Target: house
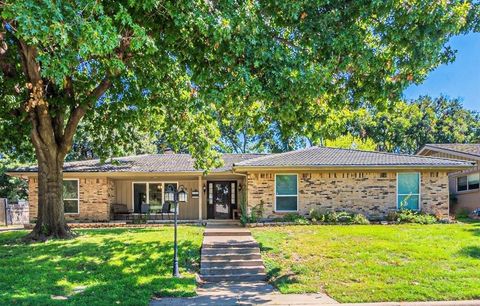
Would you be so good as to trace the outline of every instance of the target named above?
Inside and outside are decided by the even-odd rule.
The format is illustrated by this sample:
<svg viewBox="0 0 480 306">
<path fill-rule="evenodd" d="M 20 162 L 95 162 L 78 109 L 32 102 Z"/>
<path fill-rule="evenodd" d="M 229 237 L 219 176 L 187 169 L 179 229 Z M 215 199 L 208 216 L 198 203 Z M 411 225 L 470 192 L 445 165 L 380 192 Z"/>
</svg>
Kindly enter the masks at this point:
<svg viewBox="0 0 480 306">
<path fill-rule="evenodd" d="M 449 187 L 453 205 L 452 206 L 452 213 L 462 211 L 466 211 L 471 212 L 480 207 L 480 190 L 479 186 L 480 178 L 480 144 L 427 144 L 416 154 L 420 156 L 427 156 L 470 161 L 474 163 L 474 167 L 464 169 L 450 173 L 449 178 Z"/>
<path fill-rule="evenodd" d="M 166 190 L 172 188 L 184 191 L 185 198 L 179 205 L 178 218 L 186 220 L 215 219 L 230 219 L 238 212 L 240 202 L 244 196 L 249 209 L 261 206 L 265 217 L 274 217 L 293 212 L 307 214 L 311 209 L 330 210 L 341 210 L 365 214 L 371 218 L 381 218 L 403 205 L 409 208 L 447 217 L 449 212 L 448 173 L 471 169 L 472 163 L 465 161 L 439 158 L 321 147 L 311 147 L 306 149 L 276 154 L 223 154 L 224 165 L 207 173 L 194 168 L 194 161 L 189 154 L 166 154 L 144 155 L 116 158 L 114 163 L 101 164 L 99 160 L 92 160 L 64 163 L 64 203 L 67 220 L 106 221 L 111 220 L 112 207 L 123 204 L 132 215 L 141 213 L 145 206 L 160 207 L 165 203 Z M 37 213 L 37 176 L 35 167 L 17 169 L 9 174 L 29 178 L 30 216 L 34 219 Z"/>
</svg>

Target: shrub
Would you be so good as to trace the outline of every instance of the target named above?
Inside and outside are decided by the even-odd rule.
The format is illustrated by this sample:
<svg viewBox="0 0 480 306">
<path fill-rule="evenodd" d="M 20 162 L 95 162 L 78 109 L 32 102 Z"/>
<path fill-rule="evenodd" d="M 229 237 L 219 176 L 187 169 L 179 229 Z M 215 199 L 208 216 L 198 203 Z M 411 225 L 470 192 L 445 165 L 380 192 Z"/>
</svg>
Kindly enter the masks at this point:
<svg viewBox="0 0 480 306">
<path fill-rule="evenodd" d="M 316 210 L 311 210 L 309 214 L 312 220 L 312 221 L 316 221 L 324 223 L 335 224 L 370 224 L 369 220 L 362 214 L 354 214 L 343 211 L 338 212 L 332 211 L 323 212 Z"/>
<path fill-rule="evenodd" d="M 362 214 L 355 214 L 352 219 L 352 224 L 359 224 L 363 225 L 370 224 L 370 221 Z"/>
<path fill-rule="evenodd" d="M 301 224 L 306 224 L 310 222 L 304 216 L 300 215 L 297 213 L 288 213 L 279 220 L 281 222 L 293 222 Z"/>
<path fill-rule="evenodd" d="M 432 224 L 437 222 L 438 221 L 436 217 L 432 215 L 424 213 L 406 209 L 402 209 L 392 214 L 393 220 L 390 220 L 400 223 L 409 223 L 428 224 Z"/>
</svg>

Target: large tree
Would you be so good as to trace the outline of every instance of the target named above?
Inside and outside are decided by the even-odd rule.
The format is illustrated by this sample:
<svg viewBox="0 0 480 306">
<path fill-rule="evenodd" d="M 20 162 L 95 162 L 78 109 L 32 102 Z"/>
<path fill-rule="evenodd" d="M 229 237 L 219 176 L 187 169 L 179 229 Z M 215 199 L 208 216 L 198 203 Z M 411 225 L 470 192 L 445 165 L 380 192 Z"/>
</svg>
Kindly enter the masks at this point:
<svg viewBox="0 0 480 306">
<path fill-rule="evenodd" d="M 365 101 L 377 105 L 396 99 L 408 83 L 421 81 L 428 72 L 440 64 L 452 60 L 454 54 L 447 44 L 449 37 L 474 29 L 477 21 L 477 6 L 470 1 L 231 1 L 188 0 L 184 1 L 5 0 L 0 3 L 3 30 L 0 35 L 1 103 L 0 141 L 5 152 L 21 155 L 33 149 L 38 162 L 39 206 L 37 223 L 31 234 L 33 240 L 43 236 L 67 237 L 69 232 L 64 220 L 62 194 L 62 169 L 65 157 L 71 149 L 78 124 L 83 120 L 95 125 L 99 137 L 104 137 L 103 145 L 113 147 L 129 140 L 128 123 L 141 131 L 160 131 L 167 142 L 177 149 L 184 143 L 197 160 L 197 166 L 208 168 L 219 162 L 212 150 L 219 140 L 218 116 L 227 116 L 260 102 L 268 121 L 277 122 L 284 130 L 308 132 L 311 138 L 316 138 L 323 107 L 353 107 Z M 104 136 L 114 132 L 116 137 Z"/>
<path fill-rule="evenodd" d="M 464 108 L 458 99 L 452 99 L 442 96 L 435 98 L 423 96 L 415 100 L 395 102 L 391 107 L 383 110 L 371 109 L 366 112 L 362 110 L 361 115 L 355 115 L 347 124 L 347 130 L 357 136 L 364 139 L 372 139 L 377 145 L 377 149 L 383 151 L 414 154 L 427 143 L 475 143 L 480 141 L 480 113 Z"/>
</svg>

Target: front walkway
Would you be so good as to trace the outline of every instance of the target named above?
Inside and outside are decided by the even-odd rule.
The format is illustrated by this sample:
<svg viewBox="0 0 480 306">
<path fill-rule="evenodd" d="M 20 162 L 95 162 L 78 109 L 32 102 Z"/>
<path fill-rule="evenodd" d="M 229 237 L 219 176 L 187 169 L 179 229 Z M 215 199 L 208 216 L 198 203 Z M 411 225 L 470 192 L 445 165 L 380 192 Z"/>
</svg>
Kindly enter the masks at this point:
<svg viewBox="0 0 480 306">
<path fill-rule="evenodd" d="M 277 291 L 270 285 L 265 282 L 220 282 L 218 283 L 207 283 L 201 286 L 197 290 L 197 296 L 188 298 L 163 298 L 156 300 L 152 300 L 150 306 L 169 306 L 192 305 L 220 305 L 224 306 L 239 305 L 321 305 L 334 304 L 338 303 L 325 294 L 282 294 Z"/>
<path fill-rule="evenodd" d="M 151 305 L 157 306 L 162 305 L 247 305 L 257 304 L 278 305 L 306 305 L 335 304 L 336 302 L 325 294 L 290 294 L 284 295 L 275 290 L 272 286 L 265 282 L 266 276 L 258 244 L 253 238 L 249 229 L 242 227 L 236 222 L 209 222 L 204 233 L 201 260 L 201 278 L 205 283 L 199 286 L 196 297 L 186 298 L 162 298 L 151 301 Z"/>
</svg>

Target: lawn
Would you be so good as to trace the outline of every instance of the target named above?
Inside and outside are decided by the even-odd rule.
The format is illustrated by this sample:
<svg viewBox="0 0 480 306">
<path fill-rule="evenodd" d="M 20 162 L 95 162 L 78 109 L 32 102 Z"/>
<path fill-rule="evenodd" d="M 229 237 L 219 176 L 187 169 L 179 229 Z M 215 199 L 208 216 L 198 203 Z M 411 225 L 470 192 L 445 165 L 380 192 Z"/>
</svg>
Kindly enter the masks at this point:
<svg viewBox="0 0 480 306">
<path fill-rule="evenodd" d="M 183 277 L 179 279 L 172 279 L 173 235 L 173 227 L 167 227 L 152 229 L 121 229 L 87 230 L 76 231 L 79 237 L 69 240 L 60 240 L 43 243 L 25 244 L 19 239 L 27 233 L 23 231 L 0 233 L 0 305 L 115 305 L 146 305 L 153 296 L 193 296 L 196 288 L 194 272 L 198 270 L 203 228 L 183 226 L 179 229 L 179 259 L 180 271 Z M 67 296 L 69 300 L 58 300 Z"/>
<path fill-rule="evenodd" d="M 253 235 L 261 245 L 263 258 L 272 283 L 283 293 L 324 292 L 340 302 L 408 301 L 476 299 L 480 298 L 480 223 L 461 223 L 463 224 L 411 225 L 296 226 L 285 227 L 253 228 Z"/>
</svg>

